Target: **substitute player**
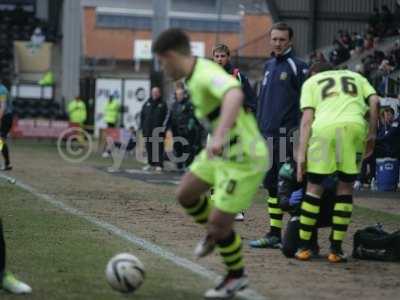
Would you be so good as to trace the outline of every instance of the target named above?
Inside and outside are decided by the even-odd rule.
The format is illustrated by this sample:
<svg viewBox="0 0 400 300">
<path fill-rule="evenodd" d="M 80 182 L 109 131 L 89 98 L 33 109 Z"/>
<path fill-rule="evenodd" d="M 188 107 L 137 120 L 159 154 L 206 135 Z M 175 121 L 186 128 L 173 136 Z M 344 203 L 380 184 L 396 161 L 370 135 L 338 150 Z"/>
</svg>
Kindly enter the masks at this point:
<svg viewBox="0 0 400 300">
<path fill-rule="evenodd" d="M 239 212 L 248 208 L 255 193 L 262 180 L 267 164 L 267 148 L 258 130 L 254 117 L 243 109 L 243 95 L 239 82 L 215 63 L 201 58 L 197 58 L 191 55 L 189 39 L 181 29 L 169 29 L 161 34 L 153 45 L 153 50 L 157 55 L 168 74 L 174 79 L 186 78 L 186 83 L 194 106 L 196 117 L 201 120 L 211 135 L 207 148 L 200 153 L 190 167 L 190 171 L 184 175 L 177 190 L 177 198 L 180 203 L 196 222 L 207 225 L 207 235 L 198 245 L 195 250 L 195 254 L 199 257 L 203 257 L 209 254 L 217 247 L 226 266 L 227 274 L 220 284 L 204 293 L 206 299 L 225 299 L 233 297 L 237 291 L 245 288 L 248 284 L 248 279 L 245 273 L 242 252 L 242 242 L 240 237 L 233 229 L 235 215 Z M 214 190 L 213 200 L 213 208 L 205 194 L 212 186 Z"/>
<path fill-rule="evenodd" d="M 9 92 L 10 87 L 10 83 L 4 79 L 1 85 L 0 83 L 0 139 L 3 145 L 1 152 L 3 156 L 4 160 L 4 165 L 2 168 L 3 171 L 7 171 L 12 169 L 10 161 L 9 152 L 9 148 L 6 140 L 9 132 L 12 126 L 13 118 L 13 108 L 11 96 Z"/>
<path fill-rule="evenodd" d="M 359 166 L 363 156 L 367 157 L 372 154 L 375 139 L 378 114 L 379 99 L 374 89 L 365 78 L 358 74 L 347 70 L 333 70 L 329 63 L 320 63 L 312 66 L 310 70 L 312 76 L 303 85 L 301 97 L 301 108 L 303 112 L 300 131 L 300 141 L 297 165 L 297 178 L 300 183 L 306 171 L 308 181 L 305 195 L 301 205 L 300 228 L 299 234 L 302 247 L 296 252 L 296 258 L 300 260 L 309 260 L 313 254 L 310 248 L 310 241 L 320 210 L 320 203 L 323 190 L 321 183 L 327 176 L 336 172 L 338 177 L 337 195 L 333 210 L 332 229 L 330 238 L 331 246 L 328 258 L 329 262 L 346 262 L 346 256 L 342 250 L 342 243 L 351 219 L 353 198 L 353 184 L 359 171 Z M 369 124 L 364 120 L 369 106 Z"/>
</svg>

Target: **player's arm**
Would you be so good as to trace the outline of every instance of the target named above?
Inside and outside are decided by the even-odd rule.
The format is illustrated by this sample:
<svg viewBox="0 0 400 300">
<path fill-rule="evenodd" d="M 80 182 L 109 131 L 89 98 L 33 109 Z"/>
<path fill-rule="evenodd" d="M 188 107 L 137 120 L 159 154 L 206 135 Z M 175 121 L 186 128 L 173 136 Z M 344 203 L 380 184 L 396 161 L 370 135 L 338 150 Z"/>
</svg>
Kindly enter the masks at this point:
<svg viewBox="0 0 400 300">
<path fill-rule="evenodd" d="M 362 95 L 365 100 L 366 98 L 369 105 L 369 126 L 367 139 L 367 143 L 364 155 L 365 158 L 370 156 L 373 152 L 375 144 L 377 127 L 377 124 L 379 116 L 379 98 L 375 90 L 371 85 L 366 78 L 359 75 L 360 77 Z"/>
<path fill-rule="evenodd" d="M 308 144 L 311 134 L 311 127 L 314 120 L 315 109 L 317 105 L 317 101 L 314 92 L 315 88 L 312 81 L 308 80 L 302 86 L 300 101 L 300 107 L 303 112 L 301 121 L 300 126 L 300 138 L 297 156 L 297 178 L 298 182 L 302 182 L 305 171 L 307 148 Z"/>
<path fill-rule="evenodd" d="M 6 96 L 2 95 L 0 95 L 0 122 L 2 119 L 5 111 L 6 101 Z"/>
<path fill-rule="evenodd" d="M 220 155 L 222 152 L 223 148 L 226 137 L 229 131 L 233 126 L 238 115 L 243 102 L 243 93 L 240 88 L 233 87 L 224 94 L 222 103 L 221 107 L 220 120 L 218 125 L 215 129 L 212 136 L 212 142 L 208 150 L 209 156 Z"/>
<path fill-rule="evenodd" d="M 368 98 L 369 104 L 369 127 L 368 132 L 367 143 L 365 152 L 364 157 L 366 158 L 370 156 L 373 152 L 375 144 L 376 137 L 377 125 L 379 114 L 379 97 L 376 94 L 372 95 Z"/>
<path fill-rule="evenodd" d="M 305 171 L 306 155 L 307 151 L 307 147 L 311 134 L 311 127 L 314 120 L 314 108 L 304 108 L 300 126 L 300 139 L 297 158 L 297 178 L 298 182 L 302 182 Z"/>
</svg>

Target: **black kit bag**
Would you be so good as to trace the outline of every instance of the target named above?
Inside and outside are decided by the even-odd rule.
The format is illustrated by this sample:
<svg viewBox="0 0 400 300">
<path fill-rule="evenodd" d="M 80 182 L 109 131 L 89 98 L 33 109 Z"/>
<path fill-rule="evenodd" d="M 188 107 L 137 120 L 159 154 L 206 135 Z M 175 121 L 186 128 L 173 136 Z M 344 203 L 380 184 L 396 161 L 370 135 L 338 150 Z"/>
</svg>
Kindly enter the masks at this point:
<svg viewBox="0 0 400 300">
<path fill-rule="evenodd" d="M 353 252 L 352 254 L 354 258 L 369 260 L 390 261 L 400 261 L 400 231 L 389 233 L 383 230 L 383 226 L 381 224 L 377 224 L 374 226 L 370 226 L 363 229 L 357 231 L 354 235 L 353 248 Z"/>
</svg>

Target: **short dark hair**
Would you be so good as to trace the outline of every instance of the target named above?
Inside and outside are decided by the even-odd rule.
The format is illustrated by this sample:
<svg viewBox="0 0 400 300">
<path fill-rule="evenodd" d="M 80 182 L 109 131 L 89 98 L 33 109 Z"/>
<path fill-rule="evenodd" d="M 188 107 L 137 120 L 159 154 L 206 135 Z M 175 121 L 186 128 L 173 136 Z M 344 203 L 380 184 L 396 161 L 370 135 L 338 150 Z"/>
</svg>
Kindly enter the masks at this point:
<svg viewBox="0 0 400 300">
<path fill-rule="evenodd" d="M 218 44 L 213 47 L 212 51 L 212 55 L 214 55 L 215 52 L 223 52 L 227 54 L 229 57 L 230 55 L 230 50 L 228 46 L 224 44 L 220 43 L 222 44 Z"/>
<path fill-rule="evenodd" d="M 327 71 L 334 70 L 334 66 L 328 62 L 317 62 L 313 64 L 312 64 L 309 70 L 309 74 L 311 75 L 314 73 L 318 73 Z"/>
<path fill-rule="evenodd" d="M 386 107 L 382 110 L 384 111 L 392 113 L 394 116 L 395 112 L 394 109 L 392 107 L 388 106 L 389 107 Z"/>
<path fill-rule="evenodd" d="M 289 35 L 289 39 L 291 40 L 293 38 L 294 34 L 294 32 L 292 28 L 286 23 L 282 22 L 278 22 L 273 24 L 270 30 L 270 34 L 273 30 L 287 31 Z"/>
<path fill-rule="evenodd" d="M 162 54 L 170 50 L 175 51 L 183 55 L 190 55 L 191 51 L 190 42 L 189 38 L 181 29 L 175 28 L 171 28 L 162 32 L 157 38 L 153 44 L 152 49 L 152 53 Z"/>
</svg>

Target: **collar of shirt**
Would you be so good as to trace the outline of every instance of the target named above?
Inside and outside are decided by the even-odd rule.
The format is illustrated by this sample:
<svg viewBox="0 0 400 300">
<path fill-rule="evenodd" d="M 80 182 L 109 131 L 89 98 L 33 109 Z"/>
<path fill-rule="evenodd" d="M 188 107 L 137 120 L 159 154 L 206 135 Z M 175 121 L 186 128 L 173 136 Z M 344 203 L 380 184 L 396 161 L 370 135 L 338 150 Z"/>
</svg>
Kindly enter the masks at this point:
<svg viewBox="0 0 400 300">
<path fill-rule="evenodd" d="M 292 56 L 292 49 L 291 47 L 286 50 L 285 51 L 283 54 L 284 55 L 278 56 L 276 56 L 276 60 L 279 62 L 285 61 L 288 57 Z"/>
<path fill-rule="evenodd" d="M 231 63 L 229 61 L 224 67 L 225 71 L 230 74 L 232 73 L 233 69 L 233 67 Z"/>
</svg>

